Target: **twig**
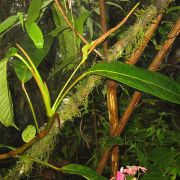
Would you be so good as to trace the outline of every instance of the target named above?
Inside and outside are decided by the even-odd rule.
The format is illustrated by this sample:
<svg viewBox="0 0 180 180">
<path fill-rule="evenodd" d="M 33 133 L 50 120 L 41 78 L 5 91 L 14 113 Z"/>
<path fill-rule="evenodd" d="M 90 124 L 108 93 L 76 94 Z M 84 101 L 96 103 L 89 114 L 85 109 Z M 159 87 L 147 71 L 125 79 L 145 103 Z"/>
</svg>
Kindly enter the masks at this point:
<svg viewBox="0 0 180 180">
<path fill-rule="evenodd" d="M 99 7 L 100 15 L 101 29 L 103 34 L 105 34 L 108 30 L 107 26 L 106 13 L 105 3 L 104 0 L 99 0 Z M 103 48 L 105 57 L 107 57 L 108 49 L 108 41 L 105 41 L 103 44 Z"/>
<path fill-rule="evenodd" d="M 103 42 L 106 38 L 117 30 L 127 21 L 130 16 L 138 6 L 139 4 L 138 2 L 127 15 L 127 16 L 114 27 L 112 28 L 101 36 L 96 40 L 95 41 L 90 49 L 88 53 L 90 54 L 99 44 Z"/>
<path fill-rule="evenodd" d="M 68 25 L 74 32 L 85 44 L 89 44 L 87 40 L 77 31 L 67 17 L 62 7 L 61 6 L 60 2 L 57 0 L 55 0 L 55 2 L 60 12 L 64 19 L 67 23 Z M 98 56 L 101 56 L 99 57 L 103 58 L 102 54 L 98 51 L 95 49 L 94 50 Z"/>
<path fill-rule="evenodd" d="M 59 116 L 56 112 L 52 118 L 51 122 L 51 126 L 49 126 L 49 129 L 46 129 L 41 132 L 37 135 L 30 141 L 27 143 L 16 149 L 3 154 L 0 154 L 0 159 L 5 159 L 16 156 L 17 155 L 23 152 L 35 143 L 46 136 L 48 134 L 52 127 L 55 120 L 55 119 L 59 120 Z"/>
<path fill-rule="evenodd" d="M 148 69 L 151 71 L 156 71 L 159 66 L 161 63 L 164 57 L 168 51 L 170 47 L 173 43 L 175 39 L 178 35 L 180 32 L 180 17 L 179 17 L 172 29 L 168 36 L 168 38 L 163 45 L 161 49 L 155 57 L 153 61 L 150 65 Z M 129 119 L 141 97 L 142 92 L 136 91 L 135 92 L 132 97 L 129 104 L 120 120 L 120 122 L 117 127 L 113 133 L 113 136 L 117 136 L 121 135 Z M 107 148 L 103 153 L 100 161 L 97 168 L 97 172 L 101 174 L 102 174 L 104 168 L 110 155 L 111 148 Z"/>
</svg>

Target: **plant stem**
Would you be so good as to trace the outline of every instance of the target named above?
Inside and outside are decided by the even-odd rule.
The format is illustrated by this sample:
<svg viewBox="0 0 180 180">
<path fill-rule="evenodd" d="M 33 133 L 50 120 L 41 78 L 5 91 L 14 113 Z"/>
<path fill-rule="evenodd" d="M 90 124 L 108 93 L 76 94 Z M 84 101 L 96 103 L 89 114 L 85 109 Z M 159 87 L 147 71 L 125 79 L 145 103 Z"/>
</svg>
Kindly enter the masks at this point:
<svg viewBox="0 0 180 180">
<path fill-rule="evenodd" d="M 29 96 L 25 87 L 24 83 L 22 83 L 22 88 L 25 93 L 27 99 L 32 113 L 34 121 L 38 135 L 40 132 L 39 127 L 37 121 L 37 120 L 33 106 Z"/>
<path fill-rule="evenodd" d="M 69 86 L 65 92 L 64 91 L 64 89 L 65 89 L 69 82 L 72 78 L 77 70 L 78 70 L 81 65 L 81 63 L 79 63 L 79 64 L 68 80 L 59 94 L 52 108 L 52 113 L 53 113 L 55 112 L 62 101 L 63 99 L 66 95 L 76 83 L 86 76 L 86 75 L 85 73 L 80 76 Z M 64 94 L 62 93 L 64 92 Z"/>
<path fill-rule="evenodd" d="M 27 59 L 29 61 L 30 65 L 19 55 L 22 58 L 20 58 L 25 64 L 28 68 L 32 74 L 40 90 L 41 94 L 43 98 L 44 103 L 46 108 L 46 112 L 48 117 L 52 117 L 53 115 L 51 111 L 51 104 L 49 91 L 46 84 L 43 81 L 37 69 L 32 61 L 28 55 L 22 47 L 17 44 L 16 44 L 18 47 L 20 49 Z"/>
<path fill-rule="evenodd" d="M 44 164 L 42 165 L 49 167 L 58 171 L 62 172 L 61 168 L 59 168 L 46 162 L 33 158 L 29 156 L 26 156 L 27 159 L 38 163 L 40 164 Z"/>
</svg>

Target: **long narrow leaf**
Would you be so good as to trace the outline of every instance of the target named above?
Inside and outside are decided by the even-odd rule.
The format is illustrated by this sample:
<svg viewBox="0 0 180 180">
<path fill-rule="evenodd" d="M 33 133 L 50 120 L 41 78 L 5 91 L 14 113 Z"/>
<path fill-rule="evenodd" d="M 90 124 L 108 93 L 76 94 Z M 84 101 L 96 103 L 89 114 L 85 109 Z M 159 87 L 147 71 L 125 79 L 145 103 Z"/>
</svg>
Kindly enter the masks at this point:
<svg viewBox="0 0 180 180">
<path fill-rule="evenodd" d="M 73 164 L 68 164 L 70 165 L 63 166 L 61 169 L 63 172 L 71 174 L 76 174 L 80 175 L 89 180 L 107 180 L 106 178 L 100 175 L 91 169 L 85 166 Z"/>
<path fill-rule="evenodd" d="M 97 64 L 91 68 L 86 72 L 86 76 L 87 75 L 95 74 L 107 77 L 114 80 L 118 81 L 134 88 L 141 91 L 149 93 L 153 95 L 161 98 L 165 100 L 179 104 L 180 104 L 180 84 L 174 81 L 167 77 L 156 72 L 153 72 L 140 68 L 120 62 L 113 62 L 109 63 L 105 62 L 107 63 L 101 63 Z"/>
<path fill-rule="evenodd" d="M 14 123 L 13 118 L 13 105 L 11 99 L 11 97 L 7 83 L 7 59 L 4 59 L 0 61 L 0 121 L 3 125 L 7 127 L 12 126 L 16 127 L 17 128 Z"/>
<path fill-rule="evenodd" d="M 28 10 L 28 15 L 27 24 L 31 25 L 31 23 L 35 22 L 39 16 L 40 10 L 42 5 L 42 1 L 40 0 L 32 0 L 32 1 Z"/>
<path fill-rule="evenodd" d="M 11 16 L 9 17 L 0 24 L 0 33 L 1 33 L 10 27 L 15 23 L 18 18 L 16 15 Z"/>
<path fill-rule="evenodd" d="M 26 25 L 26 29 L 28 34 L 33 41 L 35 45 L 38 49 L 42 49 L 44 45 L 44 39 L 43 34 L 41 30 L 38 25 L 34 22 L 30 24 L 27 23 Z"/>
<path fill-rule="evenodd" d="M 38 66 L 43 60 L 49 51 L 53 41 L 53 37 L 49 36 L 45 37 L 45 43 L 43 49 L 37 49 L 34 45 L 32 41 L 28 38 L 26 38 L 23 40 L 23 44 L 21 45 L 25 50 L 31 58 L 35 66 L 38 67 Z M 15 60 L 14 63 L 15 71 L 18 77 L 21 81 L 25 83 L 26 82 L 31 79 L 32 75 L 30 71 L 28 69 L 21 61 L 17 60 Z"/>
</svg>

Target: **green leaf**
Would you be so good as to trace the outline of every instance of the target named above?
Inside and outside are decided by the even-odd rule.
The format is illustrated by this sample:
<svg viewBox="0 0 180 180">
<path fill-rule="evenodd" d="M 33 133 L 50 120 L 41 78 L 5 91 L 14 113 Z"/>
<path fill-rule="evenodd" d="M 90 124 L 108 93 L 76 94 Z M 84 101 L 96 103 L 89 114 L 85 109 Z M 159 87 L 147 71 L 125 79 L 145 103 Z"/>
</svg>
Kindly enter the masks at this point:
<svg viewBox="0 0 180 180">
<path fill-rule="evenodd" d="M 13 47 L 11 47 L 6 53 L 6 57 L 9 58 L 16 54 L 17 53 L 17 49 Z"/>
<path fill-rule="evenodd" d="M 51 37 L 56 37 L 58 35 L 60 35 L 58 34 L 62 32 L 66 29 L 70 29 L 66 27 L 59 27 L 55 29 L 48 33 L 48 35 L 53 36 Z"/>
<path fill-rule="evenodd" d="M 3 125 L 7 127 L 12 126 L 13 126 L 18 129 L 14 123 L 13 118 L 13 106 L 10 93 L 9 90 L 7 82 L 7 59 L 4 59 L 0 61 L 0 121 Z"/>
<path fill-rule="evenodd" d="M 121 9 L 124 14 L 126 14 L 122 7 L 118 4 L 116 3 L 110 2 L 106 2 L 106 4 L 117 7 L 117 8 Z"/>
<path fill-rule="evenodd" d="M 27 22 L 26 27 L 26 29 L 28 34 L 33 41 L 35 45 L 38 49 L 42 49 L 44 45 L 44 40 L 42 32 L 38 25 L 34 22 L 35 23 L 28 24 Z"/>
<path fill-rule="evenodd" d="M 89 180 L 106 180 L 106 178 L 102 176 L 101 176 L 97 173 L 91 169 L 85 166 L 73 164 L 68 164 L 70 165 L 67 165 L 60 169 L 63 171 L 63 172 L 71 174 L 76 174 L 80 175 Z"/>
<path fill-rule="evenodd" d="M 12 15 L 14 16 L 11 16 L 4 20 L 0 25 L 0 33 L 1 33 L 13 25 L 16 21 L 18 17 L 16 15 Z"/>
<path fill-rule="evenodd" d="M 152 72 L 147 70 L 120 62 L 114 62 L 116 61 L 108 63 L 108 62 L 103 63 L 99 63 L 95 65 L 91 68 L 84 74 L 88 75 L 95 74 L 107 77 L 125 84 L 136 89 L 153 95 L 174 103 L 180 104 L 180 85 L 176 82 L 167 77 L 156 72 Z"/>
<path fill-rule="evenodd" d="M 75 56 L 77 53 L 76 34 L 75 36 L 74 32 L 69 28 L 66 29 L 58 35 L 59 44 L 61 55 L 62 53 L 63 58 L 65 57 L 67 58 L 73 56 Z M 56 28 L 67 27 L 67 24 L 56 5 L 54 3 L 53 13 L 53 17 L 55 22 Z M 69 15 L 71 14 L 67 14 L 67 16 L 70 20 L 71 19 L 73 18 Z"/>
<path fill-rule="evenodd" d="M 42 1 L 40 0 L 32 0 L 28 10 L 28 17 L 27 22 L 28 26 L 35 22 L 39 16 L 40 10 L 42 5 Z"/>
<path fill-rule="evenodd" d="M 23 45 L 21 45 L 25 50 L 31 58 L 36 67 L 41 63 L 49 51 L 52 43 L 53 42 L 53 38 L 49 36 L 45 37 L 45 43 L 43 49 L 37 49 L 34 45 L 33 43 L 28 37 L 23 40 Z M 18 77 L 21 81 L 25 83 L 26 82 L 31 79 L 32 75 L 31 73 L 25 65 L 19 60 L 15 60 L 14 63 L 15 71 Z"/>
<path fill-rule="evenodd" d="M 22 137 L 23 141 L 27 143 L 34 138 L 36 134 L 36 130 L 35 126 L 31 125 L 28 125 L 24 131 L 22 133 Z"/>
<path fill-rule="evenodd" d="M 23 30 L 24 30 L 24 24 L 23 13 L 22 12 L 18 12 L 17 15 L 19 19 Z"/>
<path fill-rule="evenodd" d="M 89 16 L 90 16 L 91 12 L 90 11 L 86 11 L 84 12 L 80 15 L 81 16 L 76 19 L 75 20 L 74 25 L 75 23 L 75 28 L 82 36 L 83 34 L 84 27 L 83 29 L 84 24 Z M 80 38 L 76 36 L 76 39 L 77 47 L 80 47 L 81 39 Z"/>
<path fill-rule="evenodd" d="M 162 147 L 158 147 L 160 148 L 156 148 L 154 149 L 149 153 L 147 157 L 149 161 L 154 161 L 156 166 L 157 166 L 159 170 L 163 170 L 169 167 L 169 165 L 173 158 L 176 154 L 175 152 L 170 149 Z"/>
</svg>

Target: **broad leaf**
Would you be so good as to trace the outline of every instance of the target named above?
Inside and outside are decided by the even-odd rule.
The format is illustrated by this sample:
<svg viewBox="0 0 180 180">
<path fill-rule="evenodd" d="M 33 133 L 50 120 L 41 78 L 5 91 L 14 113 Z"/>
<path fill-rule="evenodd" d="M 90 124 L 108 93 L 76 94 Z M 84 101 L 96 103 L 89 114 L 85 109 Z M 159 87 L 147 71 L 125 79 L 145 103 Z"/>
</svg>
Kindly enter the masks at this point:
<svg viewBox="0 0 180 180">
<path fill-rule="evenodd" d="M 30 24 L 27 23 L 26 25 L 26 29 L 28 34 L 33 41 L 35 45 L 38 49 L 42 49 L 44 45 L 44 40 L 42 32 L 38 25 L 34 22 Z"/>
<path fill-rule="evenodd" d="M 10 93 L 9 90 L 7 82 L 7 59 L 4 59 L 0 61 L 0 121 L 3 125 L 7 127 L 11 126 L 15 126 L 13 127 L 17 128 L 14 123 L 13 118 L 13 106 Z"/>
<path fill-rule="evenodd" d="M 167 77 L 156 72 L 152 72 L 147 70 L 120 62 L 114 62 L 116 61 L 109 63 L 107 62 L 103 63 L 99 63 L 94 66 L 88 70 L 85 74 L 88 75 L 95 74 L 107 77 L 125 84 L 134 88 L 141 91 L 149 93 L 153 95 L 174 103 L 180 104 L 180 85 L 176 82 Z"/>
<path fill-rule="evenodd" d="M 36 130 L 35 126 L 31 125 L 28 125 L 24 131 L 22 133 L 22 137 L 23 141 L 27 143 L 34 138 L 36 134 Z"/>
<path fill-rule="evenodd" d="M 10 27 L 15 23 L 18 18 L 16 15 L 12 15 L 14 16 L 11 16 L 4 20 L 0 25 L 0 33 L 1 33 Z"/>
<path fill-rule="evenodd" d="M 53 38 L 49 36 L 45 38 L 45 44 L 43 49 L 37 49 L 29 38 L 25 39 L 22 46 L 31 58 L 36 67 L 41 63 L 49 51 L 52 43 L 53 42 Z M 21 81 L 25 83 L 26 82 L 31 79 L 32 76 L 31 73 L 25 65 L 19 60 L 15 60 L 14 63 L 15 71 L 18 77 Z"/>
<path fill-rule="evenodd" d="M 32 0 L 30 6 L 28 10 L 28 15 L 27 24 L 30 25 L 36 21 L 39 16 L 40 10 L 42 5 L 42 1 L 40 0 Z"/>
<path fill-rule="evenodd" d="M 91 169 L 85 166 L 73 164 L 68 164 L 70 165 L 67 165 L 60 169 L 63 171 L 63 172 L 71 174 L 76 174 L 80 175 L 89 180 L 106 180 L 106 178 L 102 176 L 101 176 L 97 173 Z"/>
</svg>

